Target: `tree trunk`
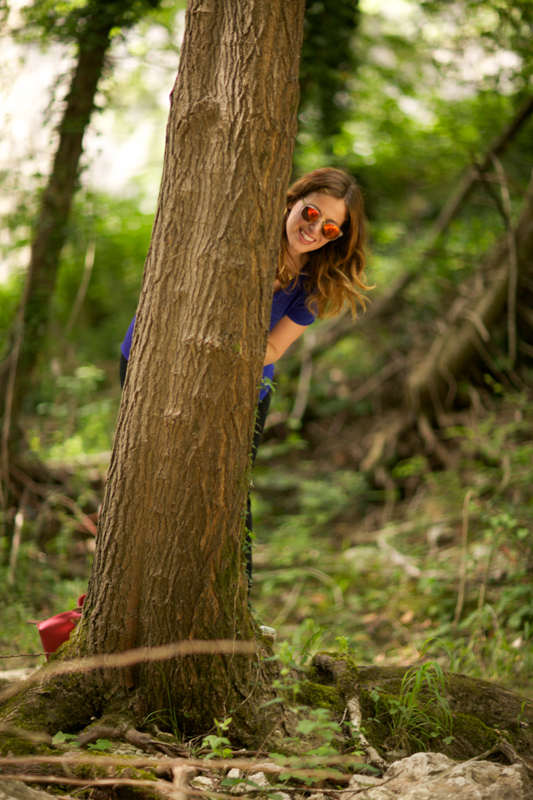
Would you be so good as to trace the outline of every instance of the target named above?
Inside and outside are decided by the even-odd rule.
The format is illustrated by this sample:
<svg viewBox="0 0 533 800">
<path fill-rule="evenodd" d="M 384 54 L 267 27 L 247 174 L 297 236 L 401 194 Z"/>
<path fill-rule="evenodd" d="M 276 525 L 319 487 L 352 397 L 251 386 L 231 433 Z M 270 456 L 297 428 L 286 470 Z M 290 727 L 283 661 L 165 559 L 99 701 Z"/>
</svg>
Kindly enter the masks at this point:
<svg viewBox="0 0 533 800">
<path fill-rule="evenodd" d="M 102 74 L 106 53 L 110 42 L 109 33 L 115 21 L 110 18 L 107 24 L 99 26 L 88 24 L 89 28 L 78 40 L 79 53 L 59 130 L 59 143 L 54 159 L 52 171 L 42 199 L 39 216 L 34 233 L 24 292 L 12 337 L 13 345 L 4 373 L 0 378 L 0 402 L 9 418 L 3 428 L 17 428 L 16 422 L 46 338 L 52 298 L 55 287 L 61 251 L 66 239 L 71 205 L 76 186 L 84 133 L 89 123 L 94 107 L 94 100 L 98 82 Z"/>
<path fill-rule="evenodd" d="M 299 56 L 303 21 L 303 0 L 276 0 L 266 5 L 258 0 L 192 0 L 188 6 L 180 72 L 173 91 L 160 197 L 147 260 L 129 368 L 120 411 L 84 616 L 76 636 L 80 653 L 107 653 L 183 640 L 250 640 L 253 636 L 244 570 L 244 509 L 250 469 L 250 443 L 268 327 L 279 240 L 296 125 Z M 249 696 L 255 672 L 250 656 L 190 656 L 163 663 L 164 674 L 152 664 L 100 676 L 105 686 L 136 687 L 139 708 L 146 710 L 168 706 L 167 690 L 182 719 L 203 730 Z"/>
</svg>

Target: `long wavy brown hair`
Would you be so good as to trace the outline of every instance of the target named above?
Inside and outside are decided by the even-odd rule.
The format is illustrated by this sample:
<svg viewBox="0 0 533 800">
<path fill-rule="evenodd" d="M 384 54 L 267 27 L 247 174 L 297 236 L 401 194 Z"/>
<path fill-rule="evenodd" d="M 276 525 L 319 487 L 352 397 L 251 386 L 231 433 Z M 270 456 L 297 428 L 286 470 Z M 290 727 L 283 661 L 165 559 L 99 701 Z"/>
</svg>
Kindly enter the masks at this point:
<svg viewBox="0 0 533 800">
<path fill-rule="evenodd" d="M 308 296 L 308 307 L 319 318 L 335 317 L 347 304 L 351 307 L 352 317 L 356 317 L 358 304 L 365 308 L 365 299 L 362 292 L 373 288 L 365 284 L 362 275 L 365 264 L 365 247 L 367 239 L 366 221 L 362 193 L 354 178 L 342 169 L 328 167 L 315 170 L 301 177 L 288 190 L 287 205 L 283 221 L 281 245 L 277 276 L 282 288 L 289 286 L 296 279 L 296 270 L 288 251 L 288 241 L 286 233 L 286 222 L 292 208 L 297 201 L 314 192 L 321 192 L 343 200 L 346 207 L 346 219 L 342 226 L 343 236 L 308 254 L 307 259 L 300 273 L 304 279 L 304 286 Z"/>
</svg>

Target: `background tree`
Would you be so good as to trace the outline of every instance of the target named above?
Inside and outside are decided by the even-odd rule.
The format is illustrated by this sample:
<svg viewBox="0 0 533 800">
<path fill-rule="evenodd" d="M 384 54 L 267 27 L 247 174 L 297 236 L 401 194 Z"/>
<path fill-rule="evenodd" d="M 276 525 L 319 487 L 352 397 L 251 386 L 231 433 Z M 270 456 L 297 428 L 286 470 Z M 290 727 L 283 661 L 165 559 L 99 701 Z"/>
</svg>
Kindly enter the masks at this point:
<svg viewBox="0 0 533 800">
<path fill-rule="evenodd" d="M 320 157 L 320 164 L 331 165 L 340 162 L 335 152 L 336 138 L 342 133 L 342 125 L 353 115 L 353 102 L 350 96 L 350 81 L 357 69 L 356 42 L 355 36 L 359 19 L 358 0 L 343 0 L 336 2 L 329 0 L 306 0 L 306 7 L 300 76 L 301 94 L 299 112 L 299 131 L 295 154 L 295 163 L 299 168 L 303 151 L 313 148 Z"/>
<path fill-rule="evenodd" d="M 3 437 L 5 441 L 11 429 L 17 429 L 17 419 L 46 339 L 52 298 L 54 293 L 61 252 L 67 238 L 71 205 L 77 182 L 84 135 L 95 107 L 95 97 L 113 34 L 136 23 L 140 16 L 157 7 L 159 0 L 125 0 L 121 2 L 103 2 L 92 0 L 81 5 L 76 3 L 66 12 L 48 0 L 43 0 L 30 9 L 30 18 L 33 25 L 37 24 L 45 35 L 76 43 L 77 59 L 58 131 L 59 140 L 48 182 L 43 193 L 32 239 L 31 257 L 26 276 L 24 292 L 11 337 L 11 346 L 0 372 L 0 409 L 3 413 Z M 4 471 L 8 468 L 4 457 Z"/>
</svg>

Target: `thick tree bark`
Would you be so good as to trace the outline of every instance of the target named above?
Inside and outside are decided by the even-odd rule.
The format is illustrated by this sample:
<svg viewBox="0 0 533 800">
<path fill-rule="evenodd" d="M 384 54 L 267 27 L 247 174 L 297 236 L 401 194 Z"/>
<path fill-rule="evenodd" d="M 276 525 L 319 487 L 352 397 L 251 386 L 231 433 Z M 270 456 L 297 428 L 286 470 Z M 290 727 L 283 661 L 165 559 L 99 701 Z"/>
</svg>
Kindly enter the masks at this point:
<svg viewBox="0 0 533 800">
<path fill-rule="evenodd" d="M 266 5 L 257 0 L 192 0 L 188 6 L 180 72 L 173 92 L 160 197 L 146 267 L 127 379 L 120 411 L 85 612 L 76 637 L 80 652 L 107 653 L 187 639 L 252 639 L 253 631 L 247 604 L 247 585 L 244 574 L 244 509 L 249 476 L 249 453 L 279 245 L 279 235 L 291 162 L 298 96 L 298 66 L 303 24 L 303 0 L 276 0 Z M 164 676 L 151 664 L 102 676 L 105 685 L 137 686 L 139 706 L 148 710 L 168 706 L 167 689 L 182 718 L 203 729 L 249 696 L 255 672 L 250 658 L 236 656 L 191 656 L 163 663 Z"/>
</svg>

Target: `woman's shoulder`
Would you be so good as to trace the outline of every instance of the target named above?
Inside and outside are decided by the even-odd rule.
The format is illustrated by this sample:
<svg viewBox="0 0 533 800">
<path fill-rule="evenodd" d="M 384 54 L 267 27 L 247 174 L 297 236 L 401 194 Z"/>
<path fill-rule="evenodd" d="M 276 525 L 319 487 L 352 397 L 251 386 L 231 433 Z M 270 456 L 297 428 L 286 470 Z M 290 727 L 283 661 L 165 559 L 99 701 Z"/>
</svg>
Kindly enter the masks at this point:
<svg viewBox="0 0 533 800">
<path fill-rule="evenodd" d="M 289 285 L 274 293 L 273 299 L 272 310 L 271 324 L 275 323 L 284 316 L 288 316 L 293 321 L 302 325 L 310 325 L 314 320 L 316 315 L 309 310 L 308 301 L 310 294 L 302 275 L 298 275 Z"/>
</svg>

